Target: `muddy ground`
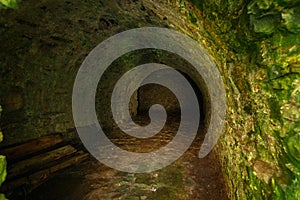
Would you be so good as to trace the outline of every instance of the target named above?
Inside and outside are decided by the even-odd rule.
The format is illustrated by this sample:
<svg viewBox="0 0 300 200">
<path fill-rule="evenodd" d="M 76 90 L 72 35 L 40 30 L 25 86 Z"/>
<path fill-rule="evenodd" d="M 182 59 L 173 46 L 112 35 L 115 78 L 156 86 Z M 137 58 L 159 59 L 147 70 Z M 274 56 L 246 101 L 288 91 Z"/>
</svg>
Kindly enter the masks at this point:
<svg viewBox="0 0 300 200">
<path fill-rule="evenodd" d="M 56 174 L 47 182 L 37 189 L 32 193 L 28 195 L 27 199 L 36 200 L 98 200 L 110 199 L 131 200 L 144 200 L 148 199 L 157 200 L 177 200 L 181 199 L 192 200 L 227 200 L 226 192 L 220 166 L 214 152 L 212 152 L 206 157 L 202 159 L 196 157 L 204 137 L 203 131 L 203 126 L 201 126 L 196 138 L 188 151 L 176 161 L 170 165 L 160 170 L 149 173 L 133 174 L 118 171 L 110 168 L 102 164 L 92 157 L 82 163 Z M 160 133 L 151 138 L 146 143 L 145 141 L 133 140 L 120 133 L 120 131 L 116 130 L 110 133 L 112 141 L 122 148 L 133 151 L 150 151 L 166 144 L 171 140 L 176 132 L 176 128 L 179 122 L 174 119 L 168 124 L 163 129 Z M 140 119 L 141 124 L 145 121 Z"/>
</svg>

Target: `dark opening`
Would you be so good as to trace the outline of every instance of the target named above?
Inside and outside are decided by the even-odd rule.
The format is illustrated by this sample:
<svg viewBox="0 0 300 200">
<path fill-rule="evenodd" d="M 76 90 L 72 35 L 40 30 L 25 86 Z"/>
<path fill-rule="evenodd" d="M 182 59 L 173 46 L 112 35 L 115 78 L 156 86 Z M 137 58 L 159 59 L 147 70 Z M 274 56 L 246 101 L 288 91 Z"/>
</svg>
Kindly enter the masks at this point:
<svg viewBox="0 0 300 200">
<path fill-rule="evenodd" d="M 150 84 L 142 86 L 138 89 L 137 96 L 137 105 L 138 103 L 136 115 L 147 115 L 148 112 L 150 107 L 155 104 L 159 104 L 163 106 L 166 110 L 168 114 L 168 115 L 179 116 L 176 118 L 179 118 L 181 112 L 179 103 L 174 94 L 167 88 L 163 86 L 156 84 Z M 187 74 L 180 71 L 179 71 L 188 81 L 192 87 L 197 97 L 198 102 L 200 111 L 200 122 L 203 122 L 205 119 L 205 112 L 203 100 L 203 96 L 200 90 L 197 85 Z M 149 117 L 146 119 L 150 120 Z"/>
</svg>

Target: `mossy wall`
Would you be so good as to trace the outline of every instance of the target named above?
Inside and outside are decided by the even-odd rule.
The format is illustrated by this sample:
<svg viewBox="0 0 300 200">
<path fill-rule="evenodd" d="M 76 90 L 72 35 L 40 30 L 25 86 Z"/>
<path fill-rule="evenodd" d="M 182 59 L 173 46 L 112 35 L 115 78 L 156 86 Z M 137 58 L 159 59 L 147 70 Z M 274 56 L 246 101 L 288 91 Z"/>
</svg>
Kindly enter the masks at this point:
<svg viewBox="0 0 300 200">
<path fill-rule="evenodd" d="M 226 87 L 228 107 L 225 127 L 216 149 L 224 169 L 229 195 L 233 199 L 300 199 L 300 72 L 299 1 L 287 0 L 236 0 L 219 1 L 215 0 L 189 0 L 121 1 L 41 1 L 34 0 L 23 2 L 18 10 L 0 10 L 0 27 L 1 61 L 0 65 L 1 85 L 0 102 L 4 107 L 2 127 L 5 137 L 3 146 L 24 141 L 44 135 L 59 132 L 68 136 L 74 132 L 71 110 L 71 98 L 72 86 L 78 69 L 86 55 L 98 44 L 106 38 L 119 32 L 133 28 L 147 26 L 168 26 L 190 35 L 206 47 L 215 61 L 223 78 Z M 100 101 L 98 109 L 103 111 L 105 107 Z"/>
<path fill-rule="evenodd" d="M 6 168 L 7 163 L 6 161 L 6 157 L 4 155 L 0 155 L 0 187 L 4 181 L 5 181 L 7 173 Z M 0 142 L 4 141 L 3 140 L 3 134 L 1 130 L 1 126 L 0 129 Z M 1 193 L 0 194 L 0 200 L 6 200 L 5 195 Z M 0 104 L 0 106 L 0 123 L 1 121 L 1 116 L 2 108 Z"/>
<path fill-rule="evenodd" d="M 162 18 L 166 16 L 173 26 L 201 42 L 209 51 L 218 66 L 223 77 L 226 88 L 228 104 L 226 126 L 216 149 L 220 157 L 227 182 L 229 196 L 233 199 L 300 199 L 300 105 L 300 56 L 299 1 L 284 0 L 276 1 L 260 1 L 256 0 L 250 1 L 241 0 L 237 1 L 193 0 L 187 1 L 181 0 L 164 2 L 160 1 L 154 4 L 148 3 Z"/>
<path fill-rule="evenodd" d="M 228 188 L 229 196 L 233 199 L 299 199 L 300 186 L 299 181 L 299 121 L 300 110 L 299 105 L 299 84 L 300 80 L 299 73 L 300 60 L 299 11 L 299 1 L 246 1 L 242 0 L 236 1 L 181 0 L 161 1 L 152 2 L 143 1 L 162 18 L 167 18 L 171 26 L 189 35 L 203 44 L 209 51 L 218 66 L 223 77 L 226 88 L 228 104 L 226 126 L 216 149 L 220 157 L 223 166 Z"/>
</svg>

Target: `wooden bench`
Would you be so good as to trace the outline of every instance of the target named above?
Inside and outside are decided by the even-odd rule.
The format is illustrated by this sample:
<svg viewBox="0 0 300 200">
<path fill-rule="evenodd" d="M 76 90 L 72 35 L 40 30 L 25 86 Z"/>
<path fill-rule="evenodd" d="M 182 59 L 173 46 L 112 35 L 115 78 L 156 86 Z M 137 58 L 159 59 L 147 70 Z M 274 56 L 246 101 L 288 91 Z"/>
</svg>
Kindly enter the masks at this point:
<svg viewBox="0 0 300 200">
<path fill-rule="evenodd" d="M 36 188 L 52 176 L 56 172 L 83 161 L 89 157 L 89 154 L 81 150 L 76 149 L 72 143 L 64 141 L 62 135 L 57 134 L 53 135 L 45 136 L 32 140 L 22 144 L 0 150 L 0 155 L 6 155 L 8 165 L 7 168 L 7 177 L 0 190 L 8 196 L 17 188 L 23 187 L 26 188 L 26 192 L 30 192 Z"/>
</svg>

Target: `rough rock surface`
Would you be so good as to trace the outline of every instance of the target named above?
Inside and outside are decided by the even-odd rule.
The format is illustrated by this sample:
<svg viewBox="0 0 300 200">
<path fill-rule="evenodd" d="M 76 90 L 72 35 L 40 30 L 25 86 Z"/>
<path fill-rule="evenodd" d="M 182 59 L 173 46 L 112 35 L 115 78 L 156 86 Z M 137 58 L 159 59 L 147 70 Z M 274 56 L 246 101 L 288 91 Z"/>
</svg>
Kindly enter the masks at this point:
<svg viewBox="0 0 300 200">
<path fill-rule="evenodd" d="M 136 27 L 149 26 L 168 26 L 188 34 L 206 47 L 215 61 L 223 78 L 226 89 L 228 103 L 226 125 L 216 150 L 222 164 L 230 199 L 300 199 L 300 135 L 300 88 L 300 73 L 299 0 L 240 0 L 236 1 L 230 0 L 223 1 L 211 0 L 188 0 L 95 1 L 45 1 L 24 1 L 18 10 L 0 10 L 0 27 L 1 61 L 0 65 L 1 83 L 0 103 L 3 107 L 3 121 L 1 125 L 5 138 L 2 145 L 9 145 L 47 134 L 61 132 L 69 137 L 73 137 L 74 128 L 71 110 L 71 95 L 73 82 L 77 71 L 85 56 L 99 43 L 113 34 Z M 99 99 L 97 110 L 108 113 Z M 126 63 L 129 55 L 120 62 Z"/>
</svg>

